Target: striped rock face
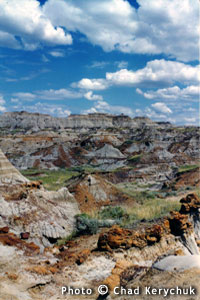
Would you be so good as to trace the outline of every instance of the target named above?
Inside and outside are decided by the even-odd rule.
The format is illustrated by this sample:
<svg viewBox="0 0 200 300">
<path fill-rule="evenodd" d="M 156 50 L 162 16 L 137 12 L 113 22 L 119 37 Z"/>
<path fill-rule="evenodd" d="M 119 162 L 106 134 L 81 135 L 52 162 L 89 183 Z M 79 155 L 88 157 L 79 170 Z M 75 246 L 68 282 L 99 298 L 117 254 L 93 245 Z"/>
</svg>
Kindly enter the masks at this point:
<svg viewBox="0 0 200 300">
<path fill-rule="evenodd" d="M 29 180 L 24 177 L 9 161 L 0 149 L 0 185 L 15 184 L 19 184 L 29 182 Z"/>
</svg>

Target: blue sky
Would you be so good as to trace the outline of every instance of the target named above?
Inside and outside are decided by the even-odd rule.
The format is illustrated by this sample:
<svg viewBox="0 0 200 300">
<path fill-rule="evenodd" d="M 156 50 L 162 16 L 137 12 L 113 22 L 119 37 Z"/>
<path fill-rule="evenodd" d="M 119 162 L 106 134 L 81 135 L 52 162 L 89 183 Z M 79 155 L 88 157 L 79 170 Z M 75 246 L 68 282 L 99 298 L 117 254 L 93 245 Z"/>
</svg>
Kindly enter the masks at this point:
<svg viewBox="0 0 200 300">
<path fill-rule="evenodd" d="M 72 113 L 81 113 L 102 112 L 116 114 L 124 113 L 132 116 L 147 116 L 154 120 L 161 121 L 169 121 L 176 124 L 187 124 L 194 125 L 198 124 L 199 103 L 198 98 L 199 90 L 198 67 L 198 0 L 128 0 L 40 0 L 0 0 L 0 113 L 8 111 L 25 111 L 47 113 L 55 116 L 66 117 Z"/>
</svg>

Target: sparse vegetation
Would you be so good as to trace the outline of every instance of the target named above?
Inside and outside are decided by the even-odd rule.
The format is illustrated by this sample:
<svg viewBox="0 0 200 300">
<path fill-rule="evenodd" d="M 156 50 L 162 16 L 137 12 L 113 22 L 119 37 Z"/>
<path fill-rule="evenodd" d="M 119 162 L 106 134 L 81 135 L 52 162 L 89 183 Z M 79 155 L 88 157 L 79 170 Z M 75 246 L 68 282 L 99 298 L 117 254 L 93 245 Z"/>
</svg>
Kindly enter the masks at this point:
<svg viewBox="0 0 200 300">
<path fill-rule="evenodd" d="M 166 215 L 171 211 L 180 209 L 179 198 L 176 200 L 171 200 L 167 197 L 174 197 L 178 194 L 174 191 L 170 192 L 163 192 L 148 190 L 149 189 L 141 190 L 137 190 L 138 186 L 134 183 L 125 183 L 116 185 L 120 190 L 128 195 L 134 199 L 135 203 L 132 207 L 125 208 L 128 218 L 126 218 L 125 223 L 130 223 L 135 221 L 146 220 L 151 220 L 156 219 L 162 217 Z"/>
<path fill-rule="evenodd" d="M 98 220 L 91 217 L 87 214 L 83 213 L 85 214 L 80 214 L 75 216 L 76 220 L 76 225 L 77 235 L 92 234 L 96 234 L 98 230 L 99 226 L 99 222 Z"/>
<path fill-rule="evenodd" d="M 129 217 L 126 222 L 126 224 L 129 223 L 136 221 L 146 220 L 146 221 L 160 218 L 167 215 L 171 210 L 178 211 L 180 208 L 180 204 L 178 200 L 174 201 L 166 199 L 154 198 L 156 199 L 143 199 L 143 204 L 137 204 L 133 207 L 131 208 L 127 208 L 127 213 Z"/>
<path fill-rule="evenodd" d="M 132 156 L 129 158 L 128 157 L 128 161 L 133 162 L 139 162 L 139 161 L 142 156 L 142 154 L 139 154 Z"/>
<path fill-rule="evenodd" d="M 74 230 L 71 234 L 64 238 L 60 239 L 57 241 L 57 245 L 60 246 L 65 244 L 69 241 L 73 240 L 77 235 L 77 232 L 75 231 Z"/>
<path fill-rule="evenodd" d="M 141 187 L 136 184 L 138 183 L 133 182 L 131 183 L 121 183 L 116 185 L 117 188 L 121 191 L 134 199 L 137 203 L 142 204 L 147 200 L 155 199 L 157 197 L 158 193 L 159 192 L 149 190 L 147 189 L 144 190 L 143 188 L 141 191 Z"/>
<path fill-rule="evenodd" d="M 199 167 L 198 165 L 183 165 L 179 167 L 178 172 L 181 173 L 182 173 L 193 170 Z"/>
<path fill-rule="evenodd" d="M 98 217 L 101 219 L 121 219 L 126 213 L 123 208 L 118 206 L 114 207 L 108 206 L 110 207 L 107 207 L 98 212 Z"/>
<path fill-rule="evenodd" d="M 24 176 L 31 180 L 41 180 L 45 188 L 49 190 L 57 190 L 62 187 L 65 186 L 66 181 L 70 179 L 70 178 L 74 176 L 78 176 L 80 174 L 76 171 L 75 171 L 68 169 L 51 170 L 31 169 L 26 169 L 28 170 L 23 170 L 21 171 Z"/>
</svg>

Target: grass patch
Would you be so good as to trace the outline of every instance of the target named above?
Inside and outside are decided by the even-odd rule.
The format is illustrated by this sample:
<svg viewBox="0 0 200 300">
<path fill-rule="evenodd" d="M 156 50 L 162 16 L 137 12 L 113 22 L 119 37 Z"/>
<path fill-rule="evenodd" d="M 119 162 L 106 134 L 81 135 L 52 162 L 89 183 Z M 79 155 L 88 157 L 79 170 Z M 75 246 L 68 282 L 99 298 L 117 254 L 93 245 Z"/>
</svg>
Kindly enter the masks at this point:
<svg viewBox="0 0 200 300">
<path fill-rule="evenodd" d="M 31 180 L 41 180 L 43 184 L 46 189 L 55 191 L 63 187 L 67 181 L 68 180 L 72 177 L 74 176 L 78 176 L 79 174 L 79 172 L 68 169 L 50 170 L 32 169 L 28 169 L 26 170 L 22 170 L 21 173 L 26 177 Z"/>
<path fill-rule="evenodd" d="M 107 207 L 98 212 L 98 218 L 103 219 L 120 219 L 126 214 L 125 210 L 118 206 L 114 207 L 108 206 L 110 207 Z"/>
<path fill-rule="evenodd" d="M 199 165 L 183 165 L 179 167 L 178 172 L 181 173 L 182 173 L 193 170 L 199 167 Z"/>
<path fill-rule="evenodd" d="M 117 188 L 131 197 L 135 200 L 133 206 L 124 208 L 128 216 L 125 220 L 126 224 L 135 222 L 133 221 L 150 220 L 157 219 L 169 214 L 169 212 L 173 210 L 178 211 L 180 207 L 179 199 L 175 200 L 169 200 L 167 197 L 176 196 L 176 192 L 167 193 L 163 193 L 156 191 L 152 191 L 147 189 L 141 191 L 137 190 L 138 186 L 135 182 L 131 183 L 125 183 L 116 185 Z"/>
<path fill-rule="evenodd" d="M 140 191 L 136 189 L 139 187 L 137 183 L 135 182 L 129 182 L 127 183 L 121 183 L 116 185 L 117 188 L 122 192 L 133 198 L 137 203 L 142 204 L 147 200 L 149 199 L 151 200 L 156 198 L 158 194 L 158 192 L 149 190 L 148 189 Z"/>
<path fill-rule="evenodd" d="M 154 198 L 156 199 L 143 199 L 143 204 L 137 204 L 133 207 L 131 208 L 127 208 L 127 213 L 129 217 L 126 223 L 131 223 L 135 221 L 148 220 L 158 219 L 167 215 L 173 210 L 177 211 L 180 209 L 181 205 L 178 201 L 174 201 L 166 199 Z"/>
<path fill-rule="evenodd" d="M 139 162 L 139 161 L 142 156 L 142 154 L 138 154 L 133 156 L 132 156 L 128 158 L 128 161 L 133 162 Z"/>
</svg>

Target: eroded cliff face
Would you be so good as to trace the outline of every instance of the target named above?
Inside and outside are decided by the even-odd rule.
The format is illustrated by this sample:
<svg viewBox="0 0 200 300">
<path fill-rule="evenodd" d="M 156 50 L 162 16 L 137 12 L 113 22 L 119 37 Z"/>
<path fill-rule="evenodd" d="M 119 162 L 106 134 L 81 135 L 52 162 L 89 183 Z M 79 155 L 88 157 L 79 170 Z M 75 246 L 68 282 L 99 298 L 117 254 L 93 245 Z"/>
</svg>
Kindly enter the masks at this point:
<svg viewBox="0 0 200 300">
<path fill-rule="evenodd" d="M 157 124 L 148 119 L 142 118 L 136 118 L 133 120 L 125 116 L 115 116 L 100 114 L 101 115 L 71 116 L 66 119 L 56 119 L 49 116 L 37 114 L 30 114 L 23 112 L 21 113 L 8 113 L 0 116 L 1 131 L 0 142 L 0 147 L 13 165 L 19 169 L 39 168 L 40 169 L 54 169 L 75 167 L 79 167 L 88 165 L 92 167 L 94 171 L 106 171 L 103 176 L 108 178 L 115 183 L 120 182 L 120 176 L 127 182 L 136 182 L 139 184 L 157 185 L 158 189 L 173 182 L 174 186 L 178 188 L 183 185 L 184 181 L 186 187 L 189 180 L 194 187 L 199 185 L 198 168 L 195 172 L 188 174 L 178 174 L 179 167 L 183 165 L 198 165 L 199 161 L 199 129 L 196 127 L 176 127 L 169 124 Z M 55 122 L 68 122 L 72 122 L 72 127 L 66 127 L 62 124 L 53 126 Z M 128 123 L 132 124 L 133 121 L 137 123 L 137 127 L 127 126 Z M 40 120 L 44 125 L 39 126 Z M 86 121 L 86 125 L 80 123 Z"/>
<path fill-rule="evenodd" d="M 179 212 L 172 212 L 170 216 L 161 219 L 155 224 L 150 225 L 140 224 L 134 229 L 121 228 L 117 224 L 108 229 L 104 228 L 101 232 L 93 235 L 80 236 L 59 246 L 53 245 L 58 238 L 63 236 L 63 232 L 68 233 L 73 226 L 74 216 L 79 211 L 77 202 L 66 188 L 55 192 L 45 191 L 38 182 L 30 182 L 10 187 L 5 185 L 1 189 L 1 204 L 0 235 L 0 287 L 2 300 L 6 300 L 12 297 L 16 300 L 71 299 L 71 295 L 61 296 L 61 286 L 87 287 L 95 289 L 92 296 L 83 296 L 83 299 L 98 299 L 97 286 L 105 283 L 110 289 L 106 299 L 126 299 L 126 296 L 114 296 L 113 287 L 120 286 L 130 288 L 136 285 L 143 287 L 147 285 L 155 285 L 160 276 L 159 286 L 166 285 L 171 276 L 175 276 L 177 286 L 188 280 L 189 285 L 195 285 L 200 275 L 199 250 L 199 218 L 200 198 L 194 194 L 189 194 L 181 200 L 182 207 Z M 86 184 L 90 192 L 98 203 L 98 195 L 93 194 L 93 189 L 99 177 L 86 176 L 84 180 L 75 185 L 73 189 L 77 186 Z M 81 299 L 80 298 L 73 295 L 73 299 Z"/>
<path fill-rule="evenodd" d="M 29 113 L 24 111 L 22 112 L 7 112 L 0 116 L 0 127 L 4 128 L 28 130 L 30 129 L 34 132 L 41 130 L 48 129 L 52 129 L 54 130 L 71 128 L 76 129 L 99 128 L 111 128 L 115 127 L 132 128 L 138 127 L 138 122 L 141 126 L 141 124 L 148 124 L 153 126 L 157 125 L 148 118 L 139 118 L 135 120 L 123 115 L 115 116 L 107 114 L 103 114 L 99 113 L 86 115 L 71 115 L 67 118 L 57 118 L 47 115 L 36 113 Z"/>
<path fill-rule="evenodd" d="M 9 127 L 9 117 L 4 121 L 1 133 L 0 145 L 10 161 L 2 154 L 0 164 L 0 288 L 2 300 L 12 299 L 17 300 L 39 300 L 72 299 L 71 295 L 61 296 L 61 286 L 90 287 L 95 288 L 92 297 L 82 295 L 81 299 L 98 299 L 97 287 L 104 282 L 111 288 L 107 299 L 127 300 L 126 296 L 115 296 L 112 291 L 114 286 L 132 287 L 136 285 L 156 285 L 161 287 L 169 284 L 184 285 L 184 281 L 191 285 L 195 285 L 199 279 L 200 219 L 199 215 L 200 203 L 198 196 L 192 193 L 181 199 L 182 209 L 154 223 L 144 221 L 123 229 L 118 225 L 101 229 L 95 234 L 79 235 L 59 246 L 55 244 L 59 239 L 70 235 L 76 227 L 75 214 L 96 212 L 107 206 L 119 206 L 123 204 L 134 208 L 138 201 L 124 192 L 124 187 L 128 189 L 129 185 L 134 184 L 139 191 L 148 186 L 149 191 L 159 191 L 164 198 L 164 192 L 183 188 L 195 188 L 200 184 L 198 167 L 199 143 L 198 128 L 177 128 L 167 124 L 155 124 L 143 118 L 136 118 L 137 127 L 129 127 L 130 119 L 124 116 L 116 117 L 103 115 L 100 122 L 98 116 L 91 116 L 89 120 L 87 116 L 71 116 L 70 127 L 64 127 L 62 121 L 46 116 L 40 125 L 40 114 L 31 114 L 25 122 L 26 113 L 17 114 L 12 116 L 16 123 L 15 127 Z M 77 167 L 78 173 L 63 183 L 64 187 L 55 191 L 47 191 L 40 181 L 29 181 L 16 170 L 10 162 L 19 168 L 51 169 Z M 179 167 L 183 165 L 192 166 L 191 170 L 180 172 Z M 89 165 L 93 168 L 88 171 L 80 167 Z M 91 126 L 100 126 L 98 130 Z M 32 118 L 33 123 L 27 125 Z M 80 296 L 72 298 L 80 300 Z"/>
<path fill-rule="evenodd" d="M 52 241 L 54 242 L 60 238 L 70 234 L 74 228 L 74 216 L 80 212 L 76 201 L 72 194 L 64 187 L 58 191 L 52 192 L 46 191 L 41 184 L 41 182 L 31 182 L 24 177 L 20 173 L 8 160 L 1 151 L 0 154 L 0 205 L 1 209 L 0 218 L 0 228 L 9 228 L 15 235 L 19 236 L 21 235 L 28 238 L 30 242 L 33 242 L 40 247 L 42 252 L 44 247 L 50 246 Z"/>
</svg>

